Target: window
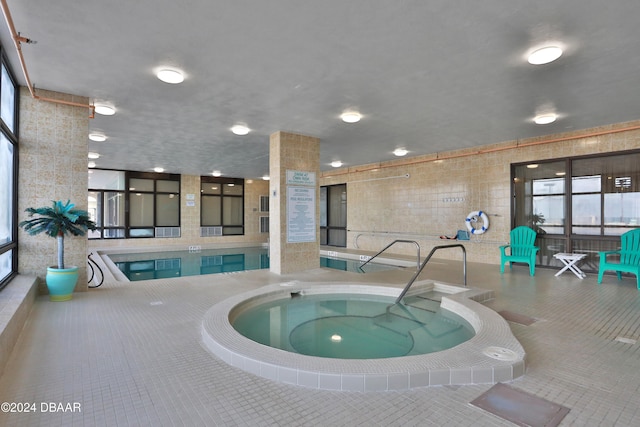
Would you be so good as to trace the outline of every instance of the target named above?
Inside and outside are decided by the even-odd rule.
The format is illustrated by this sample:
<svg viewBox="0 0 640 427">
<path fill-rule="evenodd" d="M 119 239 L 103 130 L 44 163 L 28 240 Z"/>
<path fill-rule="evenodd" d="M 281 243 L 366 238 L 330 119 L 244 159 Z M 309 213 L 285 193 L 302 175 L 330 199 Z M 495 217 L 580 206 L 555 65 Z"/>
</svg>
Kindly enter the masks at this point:
<svg viewBox="0 0 640 427">
<path fill-rule="evenodd" d="M 128 237 L 156 237 L 156 228 L 171 227 L 180 227 L 180 175 L 149 173 L 127 172 L 128 185 L 129 216 Z M 159 236 L 179 236 L 159 229 Z"/>
<path fill-rule="evenodd" d="M 619 235 L 640 225 L 640 151 L 615 154 L 583 157 L 544 162 L 513 165 L 513 226 L 527 225 L 538 232 L 537 244 L 540 248 L 538 262 L 543 265 L 559 266 L 558 261 L 552 258 L 554 253 L 563 252 L 588 253 L 584 265 L 588 271 L 597 271 L 599 260 L 598 251 L 616 249 L 619 244 Z"/>
<path fill-rule="evenodd" d="M 244 235 L 244 180 L 237 178 L 226 178 L 203 176 L 201 179 L 201 226 L 203 229 L 202 235 Z M 206 232 L 203 230 L 213 230 Z"/>
<path fill-rule="evenodd" d="M 18 141 L 16 133 L 17 113 L 17 86 L 2 51 L 0 65 L 0 188 L 0 290 L 17 274 L 17 153 Z"/>
<path fill-rule="evenodd" d="M 101 238 L 108 239 L 125 237 L 125 172 L 121 171 L 104 170 L 90 169 L 89 175 L 88 210 L 92 220 L 97 224 L 97 230 L 93 231 L 89 231 L 89 238 Z"/>
<path fill-rule="evenodd" d="M 118 238 L 161 237 L 179 237 L 180 217 L 180 176 L 171 174 L 132 172 L 90 169 L 89 174 L 89 186 L 88 199 L 89 213 L 99 228 L 88 237 L 105 239 Z"/>
<path fill-rule="evenodd" d="M 320 188 L 320 244 L 325 245 L 341 247 L 346 247 L 347 229 L 347 188 L 346 184 L 341 184 L 330 186 L 324 186 Z"/>
</svg>

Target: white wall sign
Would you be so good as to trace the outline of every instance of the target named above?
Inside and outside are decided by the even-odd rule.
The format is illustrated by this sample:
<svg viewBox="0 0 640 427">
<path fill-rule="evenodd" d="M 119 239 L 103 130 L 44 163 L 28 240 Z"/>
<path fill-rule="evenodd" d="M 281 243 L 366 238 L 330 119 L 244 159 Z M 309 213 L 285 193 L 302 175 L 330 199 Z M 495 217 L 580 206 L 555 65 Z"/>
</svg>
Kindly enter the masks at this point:
<svg viewBox="0 0 640 427">
<path fill-rule="evenodd" d="M 310 242 L 316 242 L 316 194 L 315 187 L 287 186 L 287 243 Z"/>
</svg>

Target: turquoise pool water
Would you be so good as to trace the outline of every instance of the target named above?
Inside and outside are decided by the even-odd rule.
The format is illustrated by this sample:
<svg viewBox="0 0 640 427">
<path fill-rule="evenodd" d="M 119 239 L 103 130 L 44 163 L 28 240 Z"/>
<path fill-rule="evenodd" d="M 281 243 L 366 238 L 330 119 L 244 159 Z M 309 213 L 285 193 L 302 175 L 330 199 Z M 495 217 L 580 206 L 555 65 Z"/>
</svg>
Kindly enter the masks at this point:
<svg viewBox="0 0 640 427">
<path fill-rule="evenodd" d="M 418 297 L 405 298 L 404 304 L 395 305 L 393 298 L 358 294 L 348 295 L 342 294 L 301 296 L 294 294 L 289 298 L 269 302 L 234 313 L 230 317 L 233 328 L 246 337 L 261 344 L 287 351 L 312 356 L 345 359 L 375 359 L 424 354 L 449 349 L 474 337 L 474 329 L 461 317 L 440 307 L 439 294 L 432 292 Z"/>
<path fill-rule="evenodd" d="M 108 256 L 130 281 L 136 281 L 197 275 L 215 274 L 269 268 L 269 260 L 268 249 L 261 247 L 242 247 L 242 248 L 208 249 L 193 252 L 187 251 L 175 251 L 140 253 L 110 254 Z M 381 264 L 369 263 L 364 268 L 360 268 L 360 261 L 321 257 L 320 262 L 321 267 L 330 268 L 361 273 L 398 268 L 393 266 Z"/>
</svg>

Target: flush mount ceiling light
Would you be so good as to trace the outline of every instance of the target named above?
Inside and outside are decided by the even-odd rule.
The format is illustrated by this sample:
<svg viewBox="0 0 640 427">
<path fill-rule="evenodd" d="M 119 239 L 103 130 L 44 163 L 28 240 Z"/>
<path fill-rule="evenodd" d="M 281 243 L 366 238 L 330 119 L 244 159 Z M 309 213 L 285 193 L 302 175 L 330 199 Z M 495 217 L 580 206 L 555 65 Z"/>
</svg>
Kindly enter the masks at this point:
<svg viewBox="0 0 640 427">
<path fill-rule="evenodd" d="M 268 181 L 270 180 L 270 176 L 268 175 L 264 175 L 262 178 L 262 180 Z"/>
<path fill-rule="evenodd" d="M 94 168 L 96 167 L 96 163 L 92 161 L 88 162 L 88 167 L 90 168 Z"/>
<path fill-rule="evenodd" d="M 393 155 L 401 157 L 406 155 L 408 152 L 409 151 L 404 148 L 398 148 L 393 151 Z"/>
<path fill-rule="evenodd" d="M 114 115 L 116 111 L 113 107 L 106 105 L 96 105 L 95 108 L 95 112 L 99 114 L 109 116 Z"/>
<path fill-rule="evenodd" d="M 100 156 L 100 154 L 95 152 L 89 152 L 88 154 L 88 158 L 91 159 L 98 159 Z"/>
<path fill-rule="evenodd" d="M 534 122 L 537 124 L 543 125 L 553 123 L 558 118 L 557 114 L 553 113 L 546 113 L 548 114 L 543 114 L 539 115 L 534 118 Z"/>
<path fill-rule="evenodd" d="M 102 142 L 106 140 L 108 138 L 103 134 L 96 133 L 92 133 L 90 134 L 89 135 L 89 139 L 96 142 Z"/>
<path fill-rule="evenodd" d="M 212 173 L 212 176 L 217 177 L 219 177 L 223 174 L 220 171 L 216 170 L 215 169 Z"/>
<path fill-rule="evenodd" d="M 164 168 L 160 167 L 155 167 L 154 170 L 155 172 L 160 173 L 164 172 Z"/>
<path fill-rule="evenodd" d="M 168 69 L 162 69 L 157 72 L 157 78 L 162 81 L 166 83 L 173 84 L 178 84 L 184 82 L 184 76 L 180 71 Z"/>
<path fill-rule="evenodd" d="M 538 49 L 532 52 L 528 57 L 528 62 L 533 65 L 540 65 L 549 63 L 554 61 L 562 55 L 563 51 L 560 47 L 556 46 L 547 46 Z"/>
<path fill-rule="evenodd" d="M 331 162 L 331 166 L 335 168 L 341 167 L 343 164 L 342 162 L 338 160 L 339 161 L 335 161 Z"/>
<path fill-rule="evenodd" d="M 348 111 L 343 113 L 340 117 L 343 122 L 348 123 L 355 123 L 360 121 L 362 117 L 362 116 L 359 112 L 353 111 Z"/>
<path fill-rule="evenodd" d="M 232 133 L 236 135 L 242 136 L 247 135 L 250 131 L 250 129 L 244 124 L 235 124 L 231 129 Z"/>
</svg>

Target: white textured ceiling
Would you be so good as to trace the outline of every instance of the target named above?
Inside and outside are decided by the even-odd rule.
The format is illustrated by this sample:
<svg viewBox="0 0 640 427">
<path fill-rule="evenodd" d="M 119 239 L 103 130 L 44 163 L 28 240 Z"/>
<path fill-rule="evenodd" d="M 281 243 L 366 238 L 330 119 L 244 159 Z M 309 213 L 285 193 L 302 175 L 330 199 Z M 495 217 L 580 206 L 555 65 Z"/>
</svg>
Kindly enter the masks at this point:
<svg viewBox="0 0 640 427">
<path fill-rule="evenodd" d="M 100 0 L 7 0 L 17 31 L 38 43 L 22 45 L 27 67 L 35 87 L 85 96 L 96 102 L 106 101 L 118 108 L 116 116 L 91 119 L 89 129 L 106 133 L 109 139 L 101 143 L 89 142 L 89 150 L 101 153 L 97 167 L 145 171 L 161 165 L 168 172 L 198 175 L 220 170 L 225 176 L 255 178 L 268 173 L 269 135 L 280 129 L 321 138 L 321 170 L 328 170 L 330 161 L 341 160 L 347 166 L 390 160 L 396 147 L 405 147 L 412 156 L 640 119 L 640 0 L 458 0 L 328 0 L 318 1 L 294 0 Z M 563 44 L 566 50 L 561 59 L 548 65 L 532 66 L 524 58 L 529 49 L 549 41 Z M 159 82 L 153 73 L 161 65 L 183 69 L 187 80 L 178 86 Z M 0 38 L 19 80 L 24 84 L 13 46 L 3 22 Z M 531 123 L 535 113 L 551 109 L 562 116 L 553 124 L 542 126 Z M 338 117 L 343 109 L 358 108 L 364 116 L 358 124 L 344 124 Z M 243 138 L 228 131 L 237 122 L 245 122 L 253 131 Z"/>
</svg>

